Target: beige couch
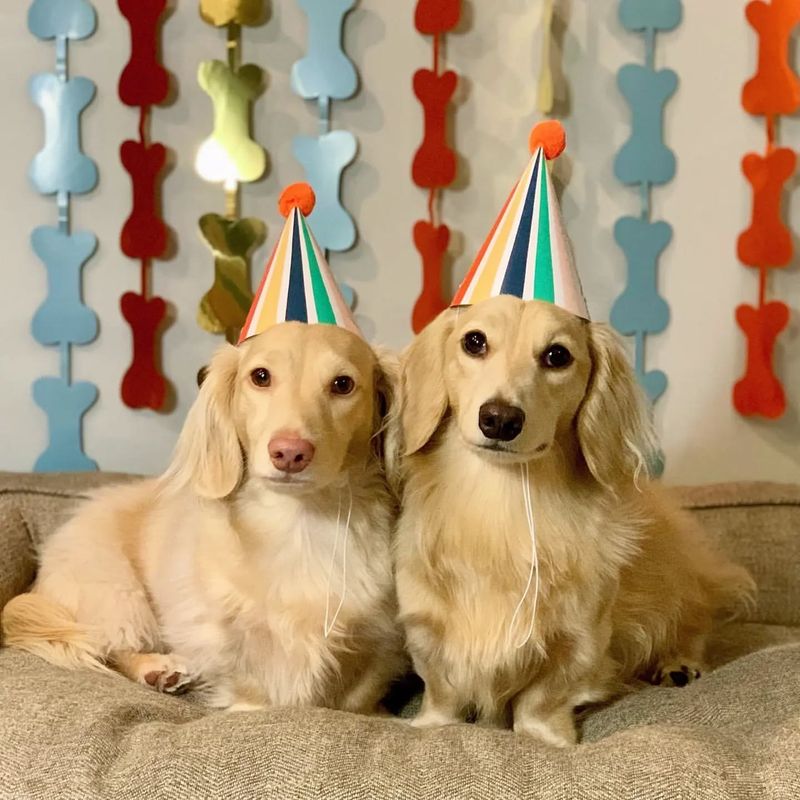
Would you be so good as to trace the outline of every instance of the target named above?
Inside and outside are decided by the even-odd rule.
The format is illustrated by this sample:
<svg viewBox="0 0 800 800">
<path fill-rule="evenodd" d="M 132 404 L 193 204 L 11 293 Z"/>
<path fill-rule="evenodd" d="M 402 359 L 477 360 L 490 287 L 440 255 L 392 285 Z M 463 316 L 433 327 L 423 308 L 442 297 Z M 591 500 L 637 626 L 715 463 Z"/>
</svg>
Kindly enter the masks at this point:
<svg viewBox="0 0 800 800">
<path fill-rule="evenodd" d="M 191 798 L 222 797 L 371 799 L 376 798 L 454 798 L 672 799 L 800 798 L 800 487 L 765 484 L 738 484 L 683 490 L 683 500 L 733 556 L 751 569 L 760 586 L 760 606 L 752 618 L 719 631 L 710 648 L 715 670 L 685 689 L 648 689 L 584 716 L 581 745 L 556 751 L 511 733 L 463 724 L 423 733 L 391 719 L 365 718 L 332 711 L 279 709 L 257 713 L 228 714 L 209 711 L 185 698 L 165 697 L 118 677 L 63 671 L 20 652 L 0 649 L 0 798 Z M 35 574 L 34 551 L 87 489 L 121 476 L 41 476 L 0 474 L 0 605 L 28 586 Z"/>
</svg>

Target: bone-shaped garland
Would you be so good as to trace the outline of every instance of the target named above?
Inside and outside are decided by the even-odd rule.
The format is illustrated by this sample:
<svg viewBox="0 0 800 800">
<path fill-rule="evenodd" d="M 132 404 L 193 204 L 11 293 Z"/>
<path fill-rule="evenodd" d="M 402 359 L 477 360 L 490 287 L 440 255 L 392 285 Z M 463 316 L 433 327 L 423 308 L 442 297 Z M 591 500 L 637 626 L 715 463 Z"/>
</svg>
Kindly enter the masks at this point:
<svg viewBox="0 0 800 800">
<path fill-rule="evenodd" d="M 457 74 L 450 70 L 440 72 L 440 59 L 444 34 L 457 26 L 460 15 L 461 0 L 418 0 L 415 13 L 415 27 L 419 32 L 433 37 L 433 68 L 416 70 L 413 80 L 413 91 L 423 108 L 424 124 L 424 138 L 415 154 L 412 165 L 412 179 L 417 186 L 428 190 L 428 219 L 416 221 L 413 228 L 414 243 L 422 261 L 422 286 L 412 313 L 412 328 L 416 334 L 449 305 L 443 281 L 444 257 L 450 240 L 450 230 L 446 225 L 437 223 L 439 192 L 455 180 L 457 165 L 455 151 L 448 145 L 447 128 L 447 111 L 457 86 Z"/>
<path fill-rule="evenodd" d="M 352 216 L 342 205 L 340 197 L 342 172 L 356 157 L 358 140 L 348 131 L 330 129 L 331 101 L 351 98 L 358 89 L 358 76 L 354 65 L 342 48 L 344 19 L 357 0 L 297 0 L 308 17 L 308 53 L 292 65 L 291 85 L 294 92 L 304 99 L 318 101 L 319 136 L 297 136 L 293 141 L 293 153 L 304 169 L 307 182 L 311 184 L 316 197 L 316 203 L 308 221 L 327 257 L 328 251 L 347 251 L 356 242 L 356 229 Z M 355 299 L 352 287 L 339 283 L 348 306 L 353 307 Z"/>
<path fill-rule="evenodd" d="M 132 209 L 121 231 L 120 246 L 126 257 L 140 260 L 140 292 L 126 292 L 120 300 L 121 313 L 131 327 L 133 343 L 132 361 L 122 380 L 121 396 L 124 403 L 131 408 L 163 409 L 167 398 L 168 384 L 160 368 L 160 335 L 165 327 L 167 306 L 163 299 L 150 293 L 152 259 L 164 259 L 169 245 L 169 231 L 161 216 L 160 183 L 167 156 L 166 148 L 161 143 L 148 143 L 148 125 L 151 106 L 165 103 L 169 90 L 169 75 L 159 60 L 159 30 L 167 0 L 118 0 L 119 10 L 129 23 L 131 34 L 131 56 L 120 77 L 117 94 L 125 105 L 139 108 L 138 140 L 125 140 L 120 149 L 120 158 L 131 179 L 133 200 Z"/>
<path fill-rule="evenodd" d="M 623 184 L 638 186 L 640 195 L 640 215 L 620 218 L 615 225 L 614 236 L 627 261 L 627 285 L 612 307 L 610 321 L 621 334 L 635 337 L 635 372 L 650 401 L 654 404 L 666 390 L 667 378 L 663 371 L 646 369 L 645 336 L 662 332 L 668 325 L 670 317 L 669 307 L 658 291 L 658 259 L 672 239 L 672 228 L 667 222 L 651 220 L 650 187 L 670 182 L 675 173 L 675 156 L 663 141 L 664 106 L 677 88 L 677 74 L 669 69 L 656 71 L 654 67 L 656 32 L 673 30 L 681 22 L 682 8 L 680 0 L 621 0 L 619 10 L 620 21 L 627 30 L 645 34 L 645 65 L 627 64 L 618 71 L 618 87 L 631 108 L 632 128 L 630 136 L 616 156 L 614 170 L 616 176 Z M 656 475 L 663 471 L 663 458 L 650 465 Z"/>
<path fill-rule="evenodd" d="M 742 105 L 750 114 L 764 116 L 766 131 L 766 150 L 763 156 L 756 153 L 747 154 L 742 161 L 742 170 L 752 189 L 752 216 L 750 225 L 739 237 L 737 247 L 738 258 L 742 263 L 759 271 L 758 303 L 755 307 L 743 303 L 736 310 L 736 319 L 747 340 L 746 374 L 734 385 L 733 402 L 738 412 L 745 416 L 759 415 L 769 419 L 780 418 L 787 407 L 784 389 L 773 368 L 773 354 L 777 338 L 789 323 L 789 307 L 780 301 L 767 301 L 768 270 L 786 267 L 792 259 L 793 249 L 791 233 L 782 220 L 781 206 L 784 187 L 795 171 L 796 157 L 792 149 L 776 147 L 776 116 L 794 113 L 800 106 L 800 81 L 789 65 L 787 57 L 791 33 L 800 20 L 800 0 L 773 0 L 770 4 L 756 0 L 746 6 L 746 18 L 759 37 L 757 73 L 743 86 Z"/>
<path fill-rule="evenodd" d="M 31 98 L 43 111 L 45 130 L 45 146 L 34 158 L 29 169 L 30 182 L 42 194 L 56 194 L 58 226 L 39 226 L 32 232 L 31 245 L 47 270 L 48 295 L 33 317 L 32 334 L 41 345 L 58 347 L 60 351 L 60 376 L 38 378 L 33 385 L 33 398 L 48 417 L 49 443 L 34 465 L 36 471 L 82 471 L 97 469 L 97 464 L 82 450 L 82 417 L 98 398 L 97 386 L 88 382 L 73 382 L 71 378 L 71 346 L 89 343 L 96 337 L 98 328 L 96 314 L 81 301 L 81 268 L 96 250 L 97 240 L 89 231 L 70 231 L 70 195 L 90 192 L 99 179 L 96 164 L 80 150 L 80 114 L 94 98 L 95 84 L 84 77 L 68 78 L 68 41 L 84 39 L 94 33 L 96 22 L 95 10 L 86 0 L 35 0 L 29 10 L 28 29 L 41 40 L 55 39 L 56 72 L 35 75 L 29 85 Z"/>
<path fill-rule="evenodd" d="M 195 164 L 198 173 L 208 181 L 222 184 L 225 191 L 225 216 L 209 212 L 199 219 L 200 234 L 214 255 L 214 283 L 200 301 L 197 316 L 198 324 L 207 331 L 224 335 L 229 342 L 236 343 L 252 302 L 249 272 L 249 256 L 263 242 L 266 228 L 260 220 L 252 218 L 241 219 L 239 215 L 239 183 L 256 181 L 264 173 L 267 163 L 266 152 L 250 135 L 251 106 L 263 90 L 263 71 L 254 64 L 240 65 L 241 26 L 258 26 L 265 18 L 265 0 L 200 0 L 200 16 L 210 25 L 227 28 L 227 62 L 215 60 L 200 63 L 197 81 L 213 103 L 213 133 L 200 145 Z"/>
</svg>

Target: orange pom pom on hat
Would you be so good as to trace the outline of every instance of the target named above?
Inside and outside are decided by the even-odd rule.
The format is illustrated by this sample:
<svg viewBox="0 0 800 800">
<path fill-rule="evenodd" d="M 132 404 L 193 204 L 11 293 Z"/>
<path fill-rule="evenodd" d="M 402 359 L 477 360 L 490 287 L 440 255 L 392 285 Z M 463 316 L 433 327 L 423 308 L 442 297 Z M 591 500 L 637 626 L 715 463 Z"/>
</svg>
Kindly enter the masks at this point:
<svg viewBox="0 0 800 800">
<path fill-rule="evenodd" d="M 239 342 L 258 334 L 275 324 L 287 321 L 338 325 L 358 335 L 362 335 L 338 287 L 321 249 L 313 236 L 305 218 L 314 209 L 315 197 L 312 188 L 306 183 L 295 183 L 285 188 L 280 197 L 278 207 L 286 221 L 280 237 L 267 264 L 246 321 L 240 335 Z"/>
<path fill-rule="evenodd" d="M 558 121 L 548 121 L 536 125 L 531 132 L 529 143 L 532 156 L 522 176 L 512 191 L 473 263 L 455 295 L 451 306 L 470 305 L 499 294 L 509 294 L 527 300 L 539 300 L 553 303 L 588 321 L 589 315 L 569 242 L 564 228 L 557 197 L 549 174 L 548 161 L 557 157 L 565 148 L 565 131 Z"/>
</svg>

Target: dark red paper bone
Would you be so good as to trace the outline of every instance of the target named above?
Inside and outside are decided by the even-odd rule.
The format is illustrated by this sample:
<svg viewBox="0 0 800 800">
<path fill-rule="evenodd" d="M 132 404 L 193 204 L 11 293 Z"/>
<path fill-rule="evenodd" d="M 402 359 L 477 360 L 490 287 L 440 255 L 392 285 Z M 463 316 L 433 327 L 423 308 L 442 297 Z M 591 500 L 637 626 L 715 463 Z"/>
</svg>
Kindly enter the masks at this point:
<svg viewBox="0 0 800 800">
<path fill-rule="evenodd" d="M 755 0 L 746 6 L 747 19 L 758 34 L 759 42 L 757 72 L 745 85 L 742 94 L 742 106 L 751 114 L 768 116 L 792 114 L 800 105 L 800 81 L 788 62 L 789 41 L 794 28 L 800 21 L 800 0 L 772 0 L 770 5 L 760 0 Z"/>
<path fill-rule="evenodd" d="M 160 215 L 159 190 L 158 182 L 166 160 L 166 148 L 158 143 L 147 146 L 140 142 L 128 140 L 121 145 L 120 154 L 123 165 L 131 177 L 133 194 L 133 206 L 131 212 L 122 229 L 120 239 L 121 250 L 130 258 L 149 259 L 163 256 L 168 246 L 168 230 Z"/>
<path fill-rule="evenodd" d="M 418 333 L 434 318 L 448 306 L 448 301 L 443 297 L 442 274 L 443 257 L 449 242 L 450 232 L 447 226 L 441 225 L 437 227 L 426 221 L 419 221 L 414 224 L 413 232 L 414 244 L 422 259 L 423 269 L 422 289 L 414 306 L 412 317 L 412 326 L 414 333 Z"/>
<path fill-rule="evenodd" d="M 413 84 L 415 94 L 422 104 L 424 113 L 424 140 L 415 155 L 412 167 L 412 177 L 416 185 L 425 188 L 435 188 L 449 185 L 456 176 L 456 160 L 454 152 L 446 143 L 446 108 L 454 93 L 457 82 L 457 74 L 451 71 L 447 71 L 440 75 L 426 69 L 422 69 L 415 72 Z"/>
<path fill-rule="evenodd" d="M 791 233 L 781 219 L 781 200 L 784 184 L 793 175 L 796 164 L 796 154 L 789 148 L 777 148 L 765 156 L 752 153 L 745 156 L 742 162 L 742 169 L 752 188 L 753 196 L 752 220 L 749 228 L 740 235 L 737 246 L 737 254 L 742 263 L 755 267 L 782 267 L 790 262 L 793 250 Z"/>
<path fill-rule="evenodd" d="M 166 0 L 118 0 L 119 10 L 128 21 L 131 29 L 131 56 L 120 77 L 118 91 L 121 100 L 128 106 L 140 106 L 158 105 L 166 99 L 169 91 L 169 75 L 159 61 L 158 42 L 158 30 L 161 16 L 166 8 Z"/>
<path fill-rule="evenodd" d="M 418 0 L 415 11 L 414 25 L 420 33 L 431 35 L 445 33 L 457 25 L 460 15 L 461 0 Z"/>
<path fill-rule="evenodd" d="M 747 337 L 747 363 L 745 376 L 734 385 L 733 398 L 734 405 L 738 412 L 745 416 L 758 415 L 771 419 L 779 418 L 785 412 L 786 402 L 783 386 L 773 372 L 773 353 L 777 337 L 789 322 L 789 309 L 784 303 L 774 301 L 757 308 L 747 305 L 741 305 L 736 310 L 736 321 Z"/>
<path fill-rule="evenodd" d="M 167 389 L 167 382 L 157 365 L 156 355 L 158 348 L 157 338 L 166 314 L 167 306 L 163 299 L 155 296 L 148 299 L 131 291 L 122 296 L 120 305 L 123 316 L 129 323 L 133 334 L 133 360 L 122 381 L 121 394 L 124 403 L 131 408 L 141 408 L 148 407 L 155 410 L 162 408 L 166 399 Z"/>
<path fill-rule="evenodd" d="M 158 366 L 159 333 L 166 314 L 166 302 L 160 297 L 148 297 L 147 289 L 151 258 L 164 258 L 167 250 L 169 233 L 160 213 L 160 180 L 166 160 L 167 149 L 161 144 L 148 144 L 147 135 L 149 107 L 165 102 L 169 92 L 169 75 L 159 60 L 159 26 L 167 4 L 166 0 L 118 0 L 119 11 L 129 21 L 131 36 L 131 54 L 118 82 L 118 92 L 123 104 L 141 107 L 138 131 L 140 141 L 126 140 L 120 148 L 120 158 L 131 179 L 133 200 L 131 212 L 124 224 L 120 236 L 120 246 L 126 256 L 141 260 L 142 294 L 127 292 L 122 296 L 120 305 L 123 316 L 131 327 L 133 338 L 133 359 L 122 380 L 121 395 L 124 403 L 130 407 L 161 409 L 167 398 L 167 383 Z"/>
</svg>

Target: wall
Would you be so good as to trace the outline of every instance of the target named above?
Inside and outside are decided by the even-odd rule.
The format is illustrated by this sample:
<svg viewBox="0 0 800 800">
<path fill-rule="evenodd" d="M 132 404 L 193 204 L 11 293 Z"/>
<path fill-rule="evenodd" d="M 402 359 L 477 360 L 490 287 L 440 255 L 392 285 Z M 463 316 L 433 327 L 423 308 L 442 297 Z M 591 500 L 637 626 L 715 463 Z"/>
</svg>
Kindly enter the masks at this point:
<svg viewBox="0 0 800 800">
<path fill-rule="evenodd" d="M 743 369 L 743 339 L 732 320 L 735 305 L 755 299 L 757 278 L 735 261 L 735 239 L 750 218 L 748 188 L 738 169 L 742 154 L 762 147 L 763 131 L 739 106 L 739 89 L 754 65 L 755 41 L 743 18 L 743 2 L 686 2 L 683 27 L 658 39 L 657 63 L 677 69 L 682 83 L 668 108 L 667 139 L 679 156 L 678 174 L 671 184 L 654 192 L 654 215 L 674 225 L 674 240 L 662 259 L 661 287 L 674 315 L 667 332 L 650 340 L 647 365 L 667 371 L 671 383 L 656 414 L 668 460 L 668 480 L 689 483 L 735 479 L 800 480 L 800 340 L 796 314 L 800 300 L 800 274 L 796 265 L 772 281 L 775 291 L 795 309 L 790 331 L 783 336 L 777 360 L 794 408 L 778 424 L 742 420 L 730 405 L 731 386 Z M 173 261 L 154 265 L 154 289 L 176 306 L 177 318 L 164 337 L 164 367 L 177 388 L 178 406 L 172 414 L 130 411 L 120 403 L 117 386 L 129 360 L 130 334 L 118 311 L 119 296 L 137 282 L 137 266 L 118 251 L 118 232 L 129 210 L 129 180 L 118 159 L 119 144 L 135 132 L 136 114 L 118 102 L 115 83 L 128 55 L 128 28 L 112 0 L 96 0 L 100 22 L 96 36 L 71 48 L 71 74 L 91 76 L 99 92 L 83 119 L 84 149 L 99 164 L 101 180 L 96 192 L 73 201 L 74 225 L 96 232 L 101 246 L 84 271 L 85 299 L 100 314 L 101 334 L 92 345 L 74 350 L 74 375 L 98 383 L 101 398 L 85 419 L 85 448 L 105 469 L 150 472 L 163 468 L 194 392 L 195 373 L 218 342 L 194 324 L 197 300 L 211 283 L 212 261 L 195 229 L 201 213 L 223 209 L 221 188 L 204 184 L 192 171 L 194 151 L 210 129 L 211 105 L 194 80 L 199 60 L 224 57 L 223 35 L 200 22 L 195 2 L 180 2 L 165 26 L 164 60 L 180 85 L 177 103 L 154 112 L 152 135 L 176 150 L 178 163 L 165 182 L 164 215 L 177 234 L 179 249 Z M 333 122 L 360 137 L 359 158 L 345 174 L 343 199 L 357 219 L 362 238 L 350 253 L 333 255 L 330 263 L 358 289 L 360 318 L 374 340 L 400 347 L 410 339 L 409 313 L 419 287 L 419 261 L 411 242 L 411 225 L 425 214 L 425 196 L 410 181 L 410 162 L 421 135 L 421 112 L 411 90 L 412 71 L 430 62 L 430 43 L 412 29 L 412 3 L 363 0 L 347 22 L 346 46 L 362 74 L 362 90 L 354 100 L 334 105 Z M 0 223 L 5 291 L 0 297 L 0 417 L 3 421 L 0 468 L 28 470 L 45 445 L 45 418 L 29 396 L 34 378 L 57 370 L 57 354 L 39 346 L 29 334 L 30 319 L 45 294 L 45 273 L 27 242 L 33 226 L 55 223 L 55 203 L 32 192 L 25 179 L 28 163 L 43 141 L 40 114 L 27 97 L 27 76 L 53 68 L 53 47 L 29 36 L 24 23 L 28 3 L 17 0 L 0 7 L 0 104 L 6 121 L 0 128 Z M 637 210 L 636 194 L 612 179 L 612 159 L 628 131 L 628 111 L 614 84 L 619 65 L 642 59 L 642 40 L 620 29 L 614 1 L 557 0 L 557 102 L 568 132 L 568 155 L 559 161 L 557 177 L 566 184 L 562 203 L 594 317 L 604 319 L 624 279 L 624 263 L 610 233 L 617 217 Z M 462 168 L 457 187 L 446 193 L 442 213 L 453 230 L 454 281 L 463 273 L 525 162 L 527 134 L 535 119 L 535 88 L 540 46 L 539 5 L 532 0 L 464 0 L 464 21 L 447 42 L 448 62 L 463 76 L 455 116 L 455 138 Z M 266 179 L 243 190 L 243 211 L 267 220 L 269 248 L 281 227 L 274 200 L 282 186 L 303 176 L 290 151 L 292 136 L 316 131 L 314 109 L 289 92 L 288 69 L 305 50 L 305 18 L 293 0 L 275 0 L 267 25 L 244 31 L 244 58 L 266 67 L 269 86 L 255 108 L 255 135 L 268 149 L 272 164 Z M 782 124 L 782 141 L 797 143 L 800 125 L 795 119 Z M 791 206 L 793 228 L 800 231 L 800 203 Z M 264 259 L 263 249 L 255 261 L 257 274 Z"/>
</svg>

